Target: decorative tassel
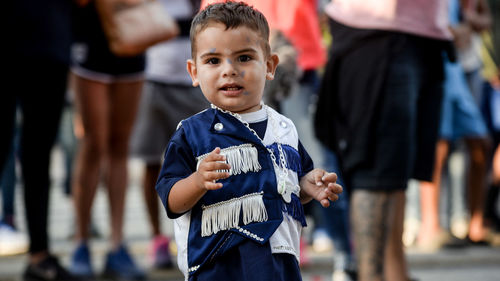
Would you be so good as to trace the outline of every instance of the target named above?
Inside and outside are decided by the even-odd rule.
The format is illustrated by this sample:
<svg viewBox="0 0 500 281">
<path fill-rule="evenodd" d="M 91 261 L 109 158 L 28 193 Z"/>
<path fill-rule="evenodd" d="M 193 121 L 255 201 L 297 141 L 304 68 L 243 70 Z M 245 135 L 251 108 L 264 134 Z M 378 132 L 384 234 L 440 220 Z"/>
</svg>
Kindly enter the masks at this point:
<svg viewBox="0 0 500 281">
<path fill-rule="evenodd" d="M 307 226 L 307 224 L 305 218 L 304 209 L 299 197 L 296 194 L 292 193 L 291 198 L 291 202 L 287 203 L 283 201 L 283 211 L 290 215 L 291 217 L 300 222 L 303 227 Z"/>
<path fill-rule="evenodd" d="M 257 172 L 261 170 L 261 166 L 258 160 L 258 153 L 257 148 L 250 144 L 244 144 L 237 146 L 233 146 L 222 149 L 221 150 L 220 154 L 226 156 L 226 161 L 231 167 L 230 171 L 223 170 L 230 173 L 230 175 L 235 175 L 243 173 L 252 172 Z M 208 153 L 197 157 L 197 169 L 202 160 L 206 158 Z"/>
<path fill-rule="evenodd" d="M 239 227 L 240 215 L 243 211 L 243 223 L 246 225 L 252 222 L 258 222 L 267 221 L 268 217 L 266 209 L 263 200 L 263 192 L 253 193 L 236 198 L 206 206 L 202 206 L 202 224 L 201 228 L 203 237 L 209 236 L 223 230 Z"/>
</svg>

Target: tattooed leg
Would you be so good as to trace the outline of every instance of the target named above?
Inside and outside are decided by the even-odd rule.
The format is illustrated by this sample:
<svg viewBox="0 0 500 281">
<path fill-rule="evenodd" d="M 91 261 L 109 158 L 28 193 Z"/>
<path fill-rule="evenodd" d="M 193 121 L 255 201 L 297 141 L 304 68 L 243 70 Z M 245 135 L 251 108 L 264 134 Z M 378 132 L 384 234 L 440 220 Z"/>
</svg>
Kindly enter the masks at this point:
<svg viewBox="0 0 500 281">
<path fill-rule="evenodd" d="M 383 271 L 385 247 L 390 229 L 389 224 L 390 194 L 386 192 L 361 190 L 354 190 L 351 200 L 351 225 L 353 232 L 354 246 L 356 255 L 358 262 L 358 281 L 383 281 Z"/>
</svg>

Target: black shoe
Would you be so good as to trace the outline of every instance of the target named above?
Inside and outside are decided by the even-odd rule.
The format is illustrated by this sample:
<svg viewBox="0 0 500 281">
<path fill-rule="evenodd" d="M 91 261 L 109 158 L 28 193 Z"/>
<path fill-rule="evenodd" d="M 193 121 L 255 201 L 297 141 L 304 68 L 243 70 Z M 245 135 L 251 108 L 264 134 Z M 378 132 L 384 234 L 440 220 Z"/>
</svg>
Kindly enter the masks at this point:
<svg viewBox="0 0 500 281">
<path fill-rule="evenodd" d="M 26 281 L 81 281 L 79 278 L 71 274 L 65 269 L 61 266 L 56 258 L 52 256 L 49 256 L 39 263 L 35 265 L 30 263 L 23 274 L 23 280 Z"/>
</svg>

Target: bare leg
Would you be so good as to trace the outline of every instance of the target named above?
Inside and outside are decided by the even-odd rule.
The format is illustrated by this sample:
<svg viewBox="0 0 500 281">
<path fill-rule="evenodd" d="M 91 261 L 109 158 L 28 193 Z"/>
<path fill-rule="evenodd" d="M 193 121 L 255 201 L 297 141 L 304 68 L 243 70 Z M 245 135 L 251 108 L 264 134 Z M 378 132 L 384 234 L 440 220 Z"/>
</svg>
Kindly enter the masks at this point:
<svg viewBox="0 0 500 281">
<path fill-rule="evenodd" d="M 109 150 L 107 175 L 108 197 L 110 205 L 111 215 L 111 238 L 112 248 L 116 249 L 121 245 L 123 238 L 123 224 L 126 190 L 128 177 L 127 166 L 129 139 L 134 122 L 138 106 L 142 86 L 142 82 L 112 83 L 110 94 L 110 112 L 109 116 L 110 132 L 110 136 L 108 144 Z"/>
<path fill-rule="evenodd" d="M 492 168 L 493 172 L 493 183 L 496 185 L 500 185 L 500 145 L 498 145 L 495 150 L 493 158 Z"/>
<path fill-rule="evenodd" d="M 388 217 L 390 206 L 390 197 L 388 192 L 360 190 L 354 189 L 351 200 L 351 224 L 353 232 L 354 247 L 358 263 L 358 281 L 382 281 L 384 276 L 384 255 L 385 247 L 390 229 Z"/>
<path fill-rule="evenodd" d="M 402 238 L 405 212 L 405 204 L 406 200 L 404 191 L 396 191 L 391 195 L 391 199 L 389 214 L 392 219 L 392 227 L 390 231 L 385 251 L 385 257 L 384 272 L 385 280 L 390 281 L 408 280 L 407 263 L 403 247 Z"/>
<path fill-rule="evenodd" d="M 154 237 L 161 234 L 160 233 L 159 208 L 158 205 L 158 197 L 155 190 L 155 185 L 161 166 L 160 164 L 147 164 L 145 169 L 145 173 L 143 187 L 144 196 L 146 204 L 151 227 L 152 229 L 152 236 Z"/>
<path fill-rule="evenodd" d="M 84 132 L 76 158 L 76 162 L 74 170 L 73 195 L 77 224 L 77 228 L 75 237 L 77 242 L 83 242 L 89 239 L 89 227 L 91 215 L 91 209 L 99 180 L 102 160 L 107 150 L 108 126 L 107 118 L 109 106 L 107 96 L 107 85 L 75 76 L 75 82 L 76 104 L 83 126 Z"/>
<path fill-rule="evenodd" d="M 469 149 L 470 159 L 470 165 L 468 181 L 467 196 L 469 204 L 470 217 L 469 232 L 469 238 L 473 241 L 479 241 L 484 239 L 486 235 L 486 230 L 484 226 L 484 200 L 486 184 L 486 173 L 487 169 L 486 160 L 486 156 L 488 149 L 488 141 L 485 139 L 467 139 L 466 141 Z"/>
<path fill-rule="evenodd" d="M 420 188 L 421 196 L 420 202 L 421 206 L 421 224 L 418 239 L 418 243 L 423 247 L 433 247 L 436 245 L 431 245 L 429 244 L 442 230 L 439 219 L 439 201 L 440 193 L 441 177 L 443 166 L 448 154 L 449 148 L 449 143 L 444 140 L 439 140 L 436 147 L 436 155 L 432 182 L 421 182 Z"/>
</svg>

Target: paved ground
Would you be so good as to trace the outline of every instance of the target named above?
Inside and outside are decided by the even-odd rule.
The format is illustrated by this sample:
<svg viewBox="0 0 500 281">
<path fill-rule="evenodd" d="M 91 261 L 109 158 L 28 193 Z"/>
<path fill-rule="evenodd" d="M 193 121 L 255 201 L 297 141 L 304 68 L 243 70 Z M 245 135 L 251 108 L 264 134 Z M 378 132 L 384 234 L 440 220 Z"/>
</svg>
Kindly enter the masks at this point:
<svg viewBox="0 0 500 281">
<path fill-rule="evenodd" d="M 434 254 L 419 254 L 408 250 L 408 257 L 411 275 L 419 280 L 438 281 L 450 280 L 457 281 L 466 280 L 481 281 L 500 280 L 500 248 L 482 247 L 467 247 L 463 248 L 444 250 Z M 56 151 L 54 155 L 56 161 L 51 170 L 54 181 L 51 196 L 50 221 L 50 234 L 53 251 L 62 258 L 63 264 L 68 264 L 73 245 L 70 238 L 73 227 L 73 214 L 71 201 L 63 194 L 61 184 L 65 173 L 57 160 L 60 156 Z M 130 166 L 130 186 L 127 198 L 127 205 L 125 229 L 126 239 L 139 264 L 148 269 L 147 253 L 149 227 L 146 215 L 140 188 L 141 166 L 137 162 L 131 161 Z M 332 254 L 319 254 L 309 251 L 311 259 L 311 264 L 303 269 L 304 280 L 318 281 L 323 280 L 329 280 L 332 273 Z M 26 255 L 0 257 L 0 280 L 20 280 L 19 276 L 25 265 Z M 108 221 L 108 214 L 105 190 L 101 188 L 98 193 L 93 211 L 93 219 L 98 230 L 106 237 L 109 232 Z M 91 245 L 94 265 L 98 272 L 102 269 L 104 258 L 108 248 L 105 238 L 93 240 Z M 182 280 L 182 276 L 179 271 L 174 269 L 165 271 L 149 271 L 149 280 Z M 19 216 L 19 226 L 24 230 L 21 195 L 19 187 L 17 199 L 17 208 Z M 164 227 L 165 233 L 171 233 L 171 225 L 163 214 Z"/>
</svg>

